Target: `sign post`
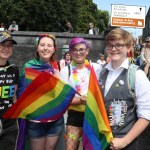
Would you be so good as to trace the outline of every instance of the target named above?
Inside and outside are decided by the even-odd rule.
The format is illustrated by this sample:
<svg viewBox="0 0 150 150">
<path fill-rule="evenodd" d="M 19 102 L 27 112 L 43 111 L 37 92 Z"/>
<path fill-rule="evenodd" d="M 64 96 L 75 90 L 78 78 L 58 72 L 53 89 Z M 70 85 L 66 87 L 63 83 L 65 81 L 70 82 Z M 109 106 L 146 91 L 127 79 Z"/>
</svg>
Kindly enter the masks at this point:
<svg viewBox="0 0 150 150">
<path fill-rule="evenodd" d="M 146 8 L 145 6 L 134 6 L 120 5 L 116 5 L 112 4 L 111 11 L 111 26 L 124 27 L 142 28 L 146 27 L 145 26 L 145 22 Z"/>
</svg>

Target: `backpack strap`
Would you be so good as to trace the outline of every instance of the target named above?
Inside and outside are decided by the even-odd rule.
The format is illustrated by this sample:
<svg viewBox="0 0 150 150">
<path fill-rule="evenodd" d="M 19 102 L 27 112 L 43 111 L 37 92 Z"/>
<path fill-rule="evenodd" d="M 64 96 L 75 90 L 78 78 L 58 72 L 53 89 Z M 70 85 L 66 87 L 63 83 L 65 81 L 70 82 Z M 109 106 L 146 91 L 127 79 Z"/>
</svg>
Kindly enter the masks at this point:
<svg viewBox="0 0 150 150">
<path fill-rule="evenodd" d="M 136 72 L 139 67 L 140 66 L 138 66 L 134 64 L 130 64 L 128 71 L 127 79 L 128 85 L 129 90 L 133 97 L 135 97 L 135 84 L 136 76 Z"/>
<path fill-rule="evenodd" d="M 102 67 L 102 68 L 100 72 L 100 77 L 106 72 L 107 68 L 105 68 L 106 64 Z"/>
<path fill-rule="evenodd" d="M 71 69 L 69 64 L 68 67 L 68 81 L 69 79 L 69 78 L 71 74 Z"/>
</svg>

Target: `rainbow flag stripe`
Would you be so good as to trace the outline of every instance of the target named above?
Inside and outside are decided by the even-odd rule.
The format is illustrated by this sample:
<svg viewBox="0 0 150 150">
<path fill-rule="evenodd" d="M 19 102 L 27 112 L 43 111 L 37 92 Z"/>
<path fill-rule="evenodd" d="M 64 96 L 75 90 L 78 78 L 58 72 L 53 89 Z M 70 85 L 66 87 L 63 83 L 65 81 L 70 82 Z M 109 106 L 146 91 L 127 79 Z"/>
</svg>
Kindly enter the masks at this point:
<svg viewBox="0 0 150 150">
<path fill-rule="evenodd" d="M 40 71 L 33 69 L 29 68 L 25 68 L 25 77 L 27 81 L 27 83 L 31 83 L 40 73 Z"/>
<path fill-rule="evenodd" d="M 62 81 L 51 74 L 50 74 L 46 72 L 41 72 L 30 84 L 28 87 L 13 106 L 4 114 L 3 118 L 22 118 L 32 120 L 37 120 L 45 122 L 45 121 L 50 120 L 54 120 L 60 118 L 65 112 L 68 108 L 74 95 L 76 92 L 72 87 Z"/>
<path fill-rule="evenodd" d="M 93 68 L 91 68 L 91 72 L 90 77 L 89 86 L 87 98 L 87 102 L 85 110 L 85 115 L 84 119 L 83 132 L 82 140 L 83 144 L 85 150 L 104 150 L 109 144 L 113 137 L 109 123 L 102 95 L 101 94 L 97 79 Z"/>
</svg>

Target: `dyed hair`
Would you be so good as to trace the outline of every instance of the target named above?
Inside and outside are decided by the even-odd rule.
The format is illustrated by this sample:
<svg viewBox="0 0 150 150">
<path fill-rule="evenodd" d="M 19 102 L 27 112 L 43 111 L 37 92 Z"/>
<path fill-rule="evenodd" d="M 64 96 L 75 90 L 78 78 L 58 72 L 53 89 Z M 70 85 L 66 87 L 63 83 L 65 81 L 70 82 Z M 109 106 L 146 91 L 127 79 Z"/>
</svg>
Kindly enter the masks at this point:
<svg viewBox="0 0 150 150">
<path fill-rule="evenodd" d="M 57 50 L 55 38 L 55 36 L 50 34 L 40 34 L 38 38 L 37 36 L 35 43 L 37 48 L 39 44 L 41 39 L 45 37 L 47 37 L 51 39 L 52 39 L 52 40 L 54 44 L 55 51 Z M 54 62 L 55 60 L 55 53 L 56 52 L 54 52 L 51 57 L 50 60 L 50 62 Z M 39 57 L 40 57 L 38 52 L 36 50 L 36 58 L 39 59 Z"/>
<path fill-rule="evenodd" d="M 89 49 L 89 45 L 87 41 L 83 38 L 72 38 L 69 44 L 69 51 L 71 51 L 74 46 L 81 43 L 84 44 L 85 44 L 87 50 L 88 47 Z"/>
<path fill-rule="evenodd" d="M 112 30 L 111 30 L 107 35 L 105 39 L 107 45 L 108 44 L 109 44 L 110 41 L 119 40 L 123 40 L 125 45 L 129 47 L 133 45 L 133 38 L 131 34 L 132 33 L 130 33 L 127 31 L 120 28 L 116 28 Z"/>
</svg>

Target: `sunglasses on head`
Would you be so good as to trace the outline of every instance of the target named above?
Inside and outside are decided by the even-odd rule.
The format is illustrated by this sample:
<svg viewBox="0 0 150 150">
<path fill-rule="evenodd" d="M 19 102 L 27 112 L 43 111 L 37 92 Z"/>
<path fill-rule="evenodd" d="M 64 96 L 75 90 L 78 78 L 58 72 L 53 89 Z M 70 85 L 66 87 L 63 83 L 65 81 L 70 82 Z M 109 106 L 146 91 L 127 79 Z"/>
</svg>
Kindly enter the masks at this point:
<svg viewBox="0 0 150 150">
<path fill-rule="evenodd" d="M 39 43 L 39 40 L 44 37 L 48 37 L 53 39 L 55 42 L 55 36 L 51 34 L 40 34 L 39 37 L 36 38 L 35 43 L 37 47 Z"/>
<path fill-rule="evenodd" d="M 39 38 L 45 37 L 49 37 L 54 39 L 55 41 L 55 36 L 51 34 L 41 34 L 40 33 Z"/>
</svg>

